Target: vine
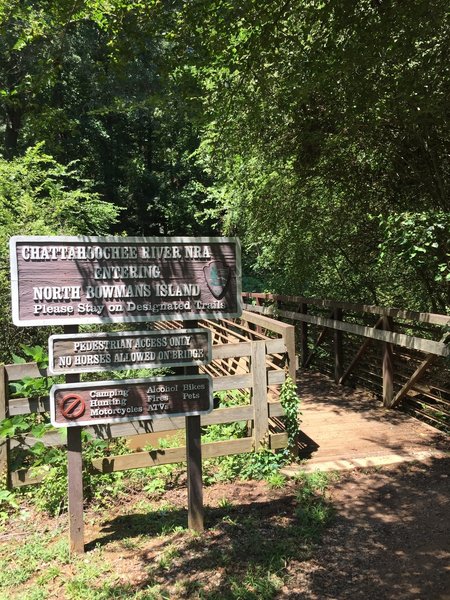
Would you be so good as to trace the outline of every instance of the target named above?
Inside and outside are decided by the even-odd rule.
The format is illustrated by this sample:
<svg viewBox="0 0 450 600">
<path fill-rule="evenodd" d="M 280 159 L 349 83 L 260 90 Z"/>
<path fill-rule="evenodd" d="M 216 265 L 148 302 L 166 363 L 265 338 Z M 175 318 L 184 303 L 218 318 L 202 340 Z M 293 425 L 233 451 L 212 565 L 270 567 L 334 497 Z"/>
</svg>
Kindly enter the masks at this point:
<svg viewBox="0 0 450 600">
<path fill-rule="evenodd" d="M 299 411 L 300 401 L 295 383 L 290 376 L 288 376 L 282 386 L 280 394 L 280 401 L 285 413 L 285 425 L 288 436 L 288 444 L 287 449 L 288 453 L 293 454 L 296 446 L 298 435 L 300 431 L 300 422 L 299 415 L 302 413 Z"/>
</svg>

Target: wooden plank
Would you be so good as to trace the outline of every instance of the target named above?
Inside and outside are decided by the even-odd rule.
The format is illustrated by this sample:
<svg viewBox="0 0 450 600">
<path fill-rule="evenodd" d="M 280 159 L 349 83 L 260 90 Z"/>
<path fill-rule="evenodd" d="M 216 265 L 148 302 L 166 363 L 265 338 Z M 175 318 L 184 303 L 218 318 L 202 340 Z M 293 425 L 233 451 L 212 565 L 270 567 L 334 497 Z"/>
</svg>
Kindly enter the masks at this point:
<svg viewBox="0 0 450 600">
<path fill-rule="evenodd" d="M 251 341 L 243 342 L 227 344 L 215 345 L 214 344 L 212 353 L 213 359 L 236 358 L 246 357 L 251 355 Z M 283 338 L 279 338 L 277 339 L 267 339 L 266 341 L 267 353 L 272 354 L 278 353 L 282 354 L 286 352 L 286 347 Z"/>
<path fill-rule="evenodd" d="M 212 354 L 213 360 L 219 359 L 250 356 L 251 352 L 251 343 L 249 340 L 248 342 L 230 343 L 231 344 L 214 345 Z"/>
<path fill-rule="evenodd" d="M 16 471 L 11 471 L 10 476 L 11 483 L 11 487 L 15 488 L 22 487 L 28 485 L 34 485 L 42 482 L 45 478 L 45 473 L 43 472 L 37 476 L 33 469 L 21 469 Z"/>
<path fill-rule="evenodd" d="M 268 385 L 271 386 L 277 385 L 281 385 L 285 382 L 286 376 L 285 372 L 280 370 L 281 371 L 268 371 Z"/>
<path fill-rule="evenodd" d="M 36 413 L 48 412 L 50 410 L 49 399 L 48 397 L 43 397 L 39 398 L 10 398 L 10 414 L 11 416 L 23 414 Z"/>
<path fill-rule="evenodd" d="M 289 353 L 289 349 L 286 347 L 285 342 L 282 338 L 278 339 L 266 339 L 265 343 L 266 345 L 266 352 L 269 354 L 284 354 L 287 350 Z M 295 335 L 295 328 L 294 330 L 294 337 Z M 295 352 L 295 345 L 294 347 L 294 354 Z"/>
<path fill-rule="evenodd" d="M 106 473 L 138 468 L 142 468 L 186 461 L 186 447 L 179 447 L 146 452 L 140 452 L 124 455 L 92 460 L 92 467 L 94 471 Z M 252 452 L 254 448 L 254 442 L 252 438 L 242 438 L 240 439 L 208 443 L 202 445 L 202 454 L 205 459 L 227 455 Z"/>
<path fill-rule="evenodd" d="M 11 487 L 11 483 L 9 469 L 9 459 L 10 443 L 9 438 L 0 438 L 0 476 L 6 487 L 7 488 Z M 4 419 L 8 416 L 7 379 L 6 371 L 4 365 L 0 365 L 0 421 Z"/>
<path fill-rule="evenodd" d="M 365 337 L 400 346 L 446 357 L 450 355 L 450 348 L 441 342 L 434 341 L 393 332 L 375 330 L 371 327 L 363 326 L 355 324 L 342 322 L 322 317 L 307 315 L 303 315 L 299 313 L 287 311 L 278 311 L 278 314 L 288 319 L 311 323 L 317 325 L 332 329 L 336 329 Z M 260 307 L 252 307 L 256 310 Z M 268 309 L 261 307 L 265 311 Z"/>
<path fill-rule="evenodd" d="M 287 433 L 283 432 L 283 433 L 270 434 L 269 439 L 269 447 L 274 450 L 286 448 L 288 443 L 288 437 Z"/>
<path fill-rule="evenodd" d="M 259 309 L 258 311 L 246 310 L 243 311 L 241 318 L 242 319 L 252 323 L 260 326 L 267 330 L 283 335 L 286 330 L 290 325 L 266 316 L 263 313 L 265 307 L 254 307 Z"/>
<path fill-rule="evenodd" d="M 317 306 L 333 308 L 338 307 L 350 312 L 358 312 L 381 315 L 382 316 L 389 316 L 405 320 L 410 320 L 444 326 L 450 324 L 450 316 L 446 315 L 406 310 L 391 307 L 387 308 L 371 305 L 359 304 L 315 298 L 307 298 L 299 296 L 288 296 L 272 294 L 248 293 L 244 293 L 242 297 L 253 298 L 261 297 L 268 301 L 280 301 L 296 304 L 305 303 Z M 244 308 L 249 311 L 252 310 L 252 305 L 244 304 Z"/>
<path fill-rule="evenodd" d="M 177 417 L 150 421 L 136 421 L 125 423 L 119 423 L 111 425 L 100 425 L 93 427 L 86 427 L 85 430 L 95 438 L 102 439 L 110 439 L 120 437 L 129 437 L 148 433 L 159 432 L 175 429 L 177 430 L 184 429 L 185 421 L 184 417 Z M 219 424 L 250 420 L 254 418 L 254 410 L 252 405 L 244 405 L 215 409 L 209 414 L 201 416 L 201 422 L 202 426 Z M 54 431 L 46 434 L 39 440 L 32 437 L 26 437 L 23 442 L 26 445 L 32 445 L 38 441 L 42 441 L 47 446 L 61 446 L 66 443 L 61 432 Z M 21 445 L 17 440 L 12 440 L 12 448 Z"/>
<path fill-rule="evenodd" d="M 265 359 L 265 341 L 256 341 L 252 343 L 252 356 L 251 365 L 253 381 L 252 396 L 252 403 L 254 406 L 254 431 L 255 447 L 258 448 L 264 444 L 267 440 L 268 428 L 268 416 L 267 387 L 268 383 Z"/>
<path fill-rule="evenodd" d="M 268 405 L 269 414 L 269 418 L 279 417 L 285 415 L 285 412 L 280 402 L 269 402 Z"/>
<path fill-rule="evenodd" d="M 36 378 L 40 377 L 44 377 L 48 375 L 47 369 L 39 369 L 36 363 L 25 363 L 21 364 L 16 364 L 4 365 L 7 372 L 7 376 L 9 381 L 14 381 L 22 379 L 26 377 Z"/>
</svg>

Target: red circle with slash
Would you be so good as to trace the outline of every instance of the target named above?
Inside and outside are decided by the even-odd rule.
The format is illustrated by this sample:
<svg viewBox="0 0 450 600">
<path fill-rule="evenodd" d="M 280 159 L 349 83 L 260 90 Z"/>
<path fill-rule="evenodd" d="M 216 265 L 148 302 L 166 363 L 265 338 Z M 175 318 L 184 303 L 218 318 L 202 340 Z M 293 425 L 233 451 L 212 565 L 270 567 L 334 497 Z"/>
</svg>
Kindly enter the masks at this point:
<svg viewBox="0 0 450 600">
<path fill-rule="evenodd" d="M 83 415 L 86 408 L 86 404 L 82 397 L 76 394 L 66 394 L 60 402 L 60 406 L 61 412 L 64 417 L 68 419 L 75 419 Z"/>
</svg>

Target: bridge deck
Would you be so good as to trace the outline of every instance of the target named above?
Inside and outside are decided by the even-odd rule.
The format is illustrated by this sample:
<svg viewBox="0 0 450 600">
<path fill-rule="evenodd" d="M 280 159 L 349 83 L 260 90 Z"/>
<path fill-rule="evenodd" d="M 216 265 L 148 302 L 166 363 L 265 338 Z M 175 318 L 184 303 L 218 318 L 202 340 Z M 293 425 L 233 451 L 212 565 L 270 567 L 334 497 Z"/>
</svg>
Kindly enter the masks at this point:
<svg viewBox="0 0 450 600">
<path fill-rule="evenodd" d="M 346 469 L 358 466 L 374 466 L 410 460 L 418 460 L 433 456 L 448 456 L 449 442 L 447 435 L 397 410 L 384 409 L 379 400 L 368 392 L 334 384 L 331 380 L 320 374 L 304 370 L 298 377 L 298 388 L 301 399 L 301 457 L 309 459 L 305 465 L 308 470 L 319 469 L 323 470 Z"/>
</svg>

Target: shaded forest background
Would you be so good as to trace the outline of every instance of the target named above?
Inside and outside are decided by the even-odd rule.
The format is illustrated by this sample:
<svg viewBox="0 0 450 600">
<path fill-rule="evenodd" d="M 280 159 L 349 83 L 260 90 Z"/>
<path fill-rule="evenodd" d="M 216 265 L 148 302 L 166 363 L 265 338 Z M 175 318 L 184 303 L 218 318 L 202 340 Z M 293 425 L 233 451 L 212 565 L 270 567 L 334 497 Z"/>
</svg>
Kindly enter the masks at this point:
<svg viewBox="0 0 450 600">
<path fill-rule="evenodd" d="M 9 298 L 7 239 L 15 234 L 237 235 L 242 239 L 245 269 L 244 289 L 316 296 L 443 312 L 450 306 L 449 94 L 450 16 L 447 0 L 344 0 L 198 1 L 120 0 L 46 0 L 0 1 L 0 245 L 2 301 L 6 321 Z M 11 328 L 2 343 L 14 345 Z"/>
</svg>

